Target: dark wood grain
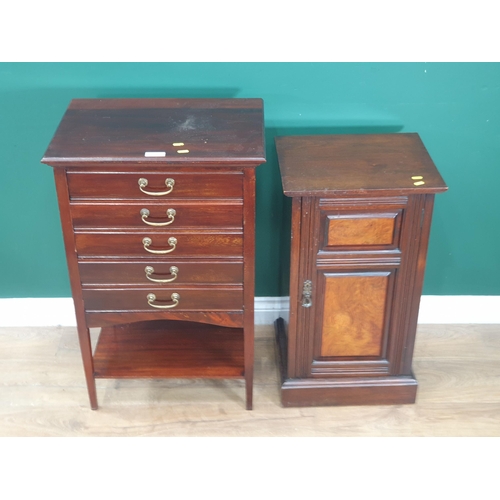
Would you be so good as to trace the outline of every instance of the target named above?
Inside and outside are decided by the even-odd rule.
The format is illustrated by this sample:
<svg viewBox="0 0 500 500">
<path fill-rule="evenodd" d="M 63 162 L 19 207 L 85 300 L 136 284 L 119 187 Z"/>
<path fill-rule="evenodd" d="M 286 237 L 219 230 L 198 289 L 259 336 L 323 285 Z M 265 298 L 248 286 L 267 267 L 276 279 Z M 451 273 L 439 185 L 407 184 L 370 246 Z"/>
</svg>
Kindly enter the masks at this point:
<svg viewBox="0 0 500 500">
<path fill-rule="evenodd" d="M 159 310 L 149 311 L 105 312 L 87 312 L 85 315 L 86 322 L 89 328 L 95 328 L 112 326 L 138 322 L 162 320 L 181 321 L 185 321 L 215 325 L 223 327 L 240 328 L 244 328 L 243 311 L 183 311 L 167 310 L 163 312 Z"/>
<path fill-rule="evenodd" d="M 90 166 L 96 162 L 147 163 L 163 164 L 174 161 L 180 163 L 205 163 L 209 161 L 221 164 L 241 161 L 259 164 L 265 161 L 263 134 L 263 103 L 261 99 L 225 99 L 223 103 L 218 99 L 202 99 L 168 100 L 93 99 L 89 100 L 72 100 L 41 162 L 56 166 Z M 163 151 L 167 156 L 160 158 L 147 158 L 144 153 Z M 177 150 L 187 150 L 189 154 L 178 154 Z M 172 145 L 176 143 L 185 143 L 181 148 Z"/>
<path fill-rule="evenodd" d="M 94 355 L 95 376 L 99 378 L 164 378 L 168 377 L 195 378 L 199 377 L 208 378 L 242 378 L 244 369 L 243 336 L 243 329 L 217 327 L 212 325 L 163 321 L 149 322 L 103 328 Z"/>
<path fill-rule="evenodd" d="M 347 194 L 368 194 L 368 192 L 391 195 L 417 193 L 436 193 L 446 191 L 447 187 L 417 133 L 400 133 L 393 134 L 343 135 L 276 137 L 276 145 L 280 161 L 284 193 L 290 196 L 326 196 Z M 424 184 L 415 187 L 412 176 L 422 176 Z"/>
<path fill-rule="evenodd" d="M 148 279 L 145 270 L 146 266 L 152 267 L 155 272 L 149 275 L 152 279 L 172 279 L 170 269 L 173 265 L 178 268 L 177 276 L 171 284 L 179 285 L 192 284 L 243 284 L 243 264 L 239 262 L 231 262 L 206 259 L 197 261 L 177 259 L 159 259 L 151 258 L 146 261 L 132 261 L 112 260 L 96 261 L 80 260 L 78 266 L 83 287 L 93 287 L 113 284 L 119 286 L 128 285 L 149 287 L 158 285 Z"/>
<path fill-rule="evenodd" d="M 413 376 L 399 377 L 384 378 L 380 377 L 363 379 L 364 378 L 321 379 L 312 381 L 305 379 L 287 379 L 282 386 L 282 403 L 284 407 L 354 405 L 391 405 L 412 404 L 416 401 L 417 382 Z"/>
<path fill-rule="evenodd" d="M 148 231 L 161 232 L 175 228 L 243 228 L 242 203 L 220 203 L 216 201 L 208 204 L 206 199 L 195 202 L 175 201 L 164 202 L 138 201 L 131 201 L 119 203 L 72 203 L 71 212 L 75 229 L 107 228 L 112 227 L 121 228 L 147 228 Z M 150 213 L 143 217 L 141 213 L 144 208 Z M 168 210 L 174 210 L 175 214 L 171 218 L 168 214 Z M 162 224 L 168 223 L 168 225 L 155 226 L 147 223 Z"/>
<path fill-rule="evenodd" d="M 353 404 L 406 404 L 415 402 L 417 383 L 412 373 L 411 363 L 425 264 L 434 194 L 447 188 L 417 134 L 386 134 L 388 135 L 296 137 L 277 138 L 278 157 L 285 194 L 293 197 L 292 220 L 301 221 L 300 226 L 292 231 L 291 279 L 290 302 L 290 322 L 287 341 L 282 341 L 286 328 L 283 321 L 276 324 L 279 352 L 287 357 L 286 373 L 282 385 L 282 402 L 286 406 Z M 304 308 L 300 300 L 305 280 L 311 281 L 311 307 Z"/>
<path fill-rule="evenodd" d="M 98 406 L 96 388 L 93 372 L 94 370 L 91 344 L 90 337 L 90 333 L 85 321 L 85 310 L 80 283 L 81 283 L 76 255 L 73 231 L 69 205 L 69 194 L 66 176 L 64 171 L 58 170 L 54 170 L 54 176 L 57 194 L 67 262 L 71 288 L 74 304 L 77 323 L 77 329 L 84 370 L 91 409 L 96 410 Z"/>
<path fill-rule="evenodd" d="M 412 359 L 415 341 L 420 300 L 422 292 L 430 232 L 434 201 L 434 195 L 428 195 L 412 198 L 411 203 L 414 207 L 413 229 L 419 236 L 412 240 L 410 236 L 405 243 L 407 247 L 409 270 L 407 274 L 408 278 L 405 284 L 406 304 L 405 313 L 400 327 L 404 335 L 401 339 L 401 346 L 399 350 L 399 364 L 394 366 L 394 370 L 399 373 L 408 374 L 412 373 Z M 394 293 L 401 293 L 397 289 Z"/>
<path fill-rule="evenodd" d="M 262 100 L 253 98 L 218 98 L 214 99 L 198 98 L 130 98 L 124 99 L 116 98 L 108 99 L 74 99 L 71 103 L 71 109 L 89 109 L 93 110 L 104 109 L 136 109 L 188 109 L 192 108 L 201 109 L 255 109 L 260 103 L 262 106 Z"/>
<path fill-rule="evenodd" d="M 86 312 L 95 311 L 123 312 L 138 311 L 153 311 L 163 312 L 167 309 L 156 309 L 148 304 L 147 295 L 152 293 L 156 296 L 155 305 L 166 306 L 172 306 L 171 293 L 177 293 L 181 296 L 178 305 L 174 307 L 176 311 L 241 311 L 243 307 L 243 287 L 224 288 L 220 287 L 193 287 L 189 288 L 174 285 L 159 287 L 153 285 L 146 289 L 120 289 L 115 287 L 106 289 L 83 289 L 83 296 Z"/>
<path fill-rule="evenodd" d="M 300 259 L 304 259 L 304 252 L 300 252 L 301 245 L 303 245 L 302 232 L 302 198 L 296 196 L 292 201 L 291 226 L 291 245 L 290 268 L 290 293 L 289 328 L 287 342 L 280 342 L 280 348 L 288 344 L 287 360 L 281 364 L 287 365 L 288 372 L 290 377 L 297 377 L 300 370 L 297 364 L 297 354 L 301 349 L 297 347 L 300 343 L 303 330 L 301 327 L 304 309 L 299 307 L 302 291 L 301 275 L 299 271 L 301 271 L 305 263 Z M 283 335 L 286 331 L 285 327 L 280 327 L 280 335 Z M 304 232 L 308 229 L 304 227 Z"/>
<path fill-rule="evenodd" d="M 169 259 L 177 257 L 230 257 L 242 258 L 243 236 L 241 232 L 205 231 L 193 232 L 171 229 L 166 229 L 163 233 L 147 230 L 140 232 L 113 232 L 109 231 L 95 232 L 75 232 L 75 239 L 76 249 L 79 257 L 113 256 L 155 258 L 162 256 Z M 146 250 L 143 243 L 144 237 L 149 237 L 153 242 L 148 248 L 155 251 L 171 250 L 174 246 L 167 242 L 172 237 L 177 238 L 177 243 L 172 252 L 160 255 L 151 253 Z"/>
<path fill-rule="evenodd" d="M 246 392 L 246 409 L 250 411 L 253 407 L 253 383 L 254 361 L 254 305 L 255 275 L 255 187 L 256 180 L 255 170 L 251 169 L 247 169 L 244 173 L 245 177 L 244 190 L 244 214 L 243 255 L 251 257 L 244 259 L 244 329 L 245 333 L 244 338 L 244 368 Z"/>
<path fill-rule="evenodd" d="M 103 166 L 99 171 L 90 170 L 86 172 L 81 169 L 69 169 L 67 173 L 71 201 L 88 199 L 103 200 L 127 200 L 136 199 L 156 203 L 163 202 L 168 203 L 173 200 L 186 198 L 195 199 L 217 198 L 226 199 L 241 199 L 243 192 L 243 177 L 239 171 L 234 169 L 215 173 L 209 173 L 199 169 L 195 172 L 186 173 L 179 172 L 179 168 L 165 168 L 158 170 L 150 168 L 125 172 L 126 168 L 117 169 L 110 166 L 106 170 Z M 161 195 L 152 195 L 142 192 L 162 193 L 170 190 L 166 186 L 166 179 L 174 179 L 173 190 L 169 194 Z M 147 186 L 141 191 L 138 181 L 142 178 L 148 181 Z"/>
</svg>

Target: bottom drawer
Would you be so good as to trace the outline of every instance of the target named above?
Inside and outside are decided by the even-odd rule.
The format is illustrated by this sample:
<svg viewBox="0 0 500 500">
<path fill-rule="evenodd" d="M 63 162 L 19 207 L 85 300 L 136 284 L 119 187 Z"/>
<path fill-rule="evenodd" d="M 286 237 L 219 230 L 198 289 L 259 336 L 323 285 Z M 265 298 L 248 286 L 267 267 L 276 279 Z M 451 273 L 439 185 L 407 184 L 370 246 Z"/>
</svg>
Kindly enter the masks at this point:
<svg viewBox="0 0 500 500">
<path fill-rule="evenodd" d="M 152 287 L 137 289 L 90 289 L 82 290 L 85 310 L 87 312 L 121 312 L 144 311 L 237 311 L 243 310 L 243 287 L 236 287 L 223 289 L 211 287 L 193 289 L 193 288 L 172 287 L 168 289 L 164 287 L 160 288 Z"/>
</svg>

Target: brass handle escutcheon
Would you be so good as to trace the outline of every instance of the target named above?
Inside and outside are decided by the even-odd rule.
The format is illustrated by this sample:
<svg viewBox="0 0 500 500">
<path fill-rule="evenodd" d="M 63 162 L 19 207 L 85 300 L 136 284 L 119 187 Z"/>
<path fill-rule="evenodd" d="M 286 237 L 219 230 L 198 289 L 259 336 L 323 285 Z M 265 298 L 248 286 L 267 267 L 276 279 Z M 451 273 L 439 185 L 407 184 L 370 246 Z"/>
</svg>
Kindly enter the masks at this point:
<svg viewBox="0 0 500 500">
<path fill-rule="evenodd" d="M 168 305 L 161 305 L 153 304 L 154 301 L 156 301 L 156 297 L 154 293 L 149 293 L 147 296 L 147 301 L 150 306 L 155 308 L 164 309 L 168 309 L 176 307 L 179 303 L 180 299 L 180 295 L 177 293 L 172 293 L 171 296 L 171 300 L 175 303 Z"/>
<path fill-rule="evenodd" d="M 167 215 L 170 220 L 165 222 L 157 223 L 146 220 L 149 217 L 150 213 L 148 209 L 144 208 L 140 211 L 141 218 L 144 223 L 153 226 L 165 226 L 169 225 L 174 222 L 175 217 L 176 213 L 175 209 L 169 208 L 166 212 Z"/>
<path fill-rule="evenodd" d="M 306 280 L 303 285 L 302 302 L 302 306 L 306 308 L 308 308 L 312 306 L 312 283 L 310 280 Z"/>
<path fill-rule="evenodd" d="M 172 276 L 172 278 L 166 279 L 160 279 L 152 278 L 151 276 L 155 271 L 153 267 L 151 266 L 146 266 L 145 270 L 146 278 L 151 281 L 159 283 L 167 283 L 172 282 L 177 278 L 179 270 L 176 266 L 171 266 L 169 270 L 169 271 Z"/>
<path fill-rule="evenodd" d="M 168 240 L 168 244 L 173 248 L 166 250 L 152 250 L 147 247 L 151 246 L 152 242 L 151 238 L 147 237 L 145 237 L 142 241 L 145 250 L 151 253 L 158 254 L 166 254 L 171 252 L 175 250 L 177 242 L 177 239 L 174 237 L 170 237 Z"/>
<path fill-rule="evenodd" d="M 148 195 L 153 196 L 162 196 L 170 194 L 173 190 L 175 183 L 174 179 L 168 177 L 165 181 L 165 185 L 169 188 L 167 191 L 161 192 L 152 192 L 144 190 L 144 189 L 148 184 L 148 180 L 144 178 L 140 178 L 138 181 L 140 191 Z"/>
</svg>

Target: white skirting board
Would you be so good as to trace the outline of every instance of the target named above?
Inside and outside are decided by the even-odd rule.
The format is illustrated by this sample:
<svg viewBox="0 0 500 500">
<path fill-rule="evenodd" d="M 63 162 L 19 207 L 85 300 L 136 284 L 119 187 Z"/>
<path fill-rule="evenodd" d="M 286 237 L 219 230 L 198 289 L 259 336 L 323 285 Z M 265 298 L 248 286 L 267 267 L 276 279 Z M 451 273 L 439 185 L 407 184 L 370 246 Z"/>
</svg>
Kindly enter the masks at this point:
<svg viewBox="0 0 500 500">
<path fill-rule="evenodd" d="M 430 324 L 500 324 L 500 296 L 437 296 L 423 295 L 421 301 L 418 323 Z M 0 300 L 0 327 L 37 326 L 76 326 L 76 324 L 72 298 L 7 298 Z M 255 325 L 270 325 L 279 317 L 288 318 L 288 297 L 255 297 Z"/>
</svg>

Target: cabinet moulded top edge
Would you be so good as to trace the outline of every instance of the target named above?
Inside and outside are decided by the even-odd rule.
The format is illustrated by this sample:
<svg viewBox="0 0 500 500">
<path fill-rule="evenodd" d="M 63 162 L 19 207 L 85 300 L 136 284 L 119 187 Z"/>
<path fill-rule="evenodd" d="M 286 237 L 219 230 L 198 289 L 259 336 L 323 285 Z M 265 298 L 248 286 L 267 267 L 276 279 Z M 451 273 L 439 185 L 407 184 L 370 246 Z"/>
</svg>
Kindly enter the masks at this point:
<svg viewBox="0 0 500 500">
<path fill-rule="evenodd" d="M 217 108 L 218 109 L 263 109 L 263 99 L 254 97 L 242 98 L 160 98 L 77 98 L 70 100 L 69 109 L 105 109 L 126 108 L 130 109 L 143 108 L 178 108 L 182 107 L 186 108 L 209 109 Z"/>
<path fill-rule="evenodd" d="M 425 194 L 435 194 L 445 192 L 448 190 L 448 186 L 428 186 L 430 187 L 416 188 L 376 189 L 356 189 L 334 190 L 311 190 L 289 189 L 283 190 L 284 194 L 289 197 L 311 197 L 324 199 L 340 197 L 356 196 L 367 197 L 377 197 L 382 196 L 386 197 L 403 196 Z"/>
<path fill-rule="evenodd" d="M 266 157 L 246 158 L 209 158 L 211 159 L 194 157 L 182 159 L 177 158 L 171 161 L 170 158 L 147 158 L 143 159 L 135 158 L 72 158 L 50 157 L 43 157 L 40 162 L 54 168 L 68 167 L 91 168 L 99 167 L 104 168 L 114 168 L 118 166 L 131 167 L 151 168 L 174 167 L 178 168 L 201 167 L 214 168 L 219 167 L 252 168 L 266 163 Z"/>
</svg>

